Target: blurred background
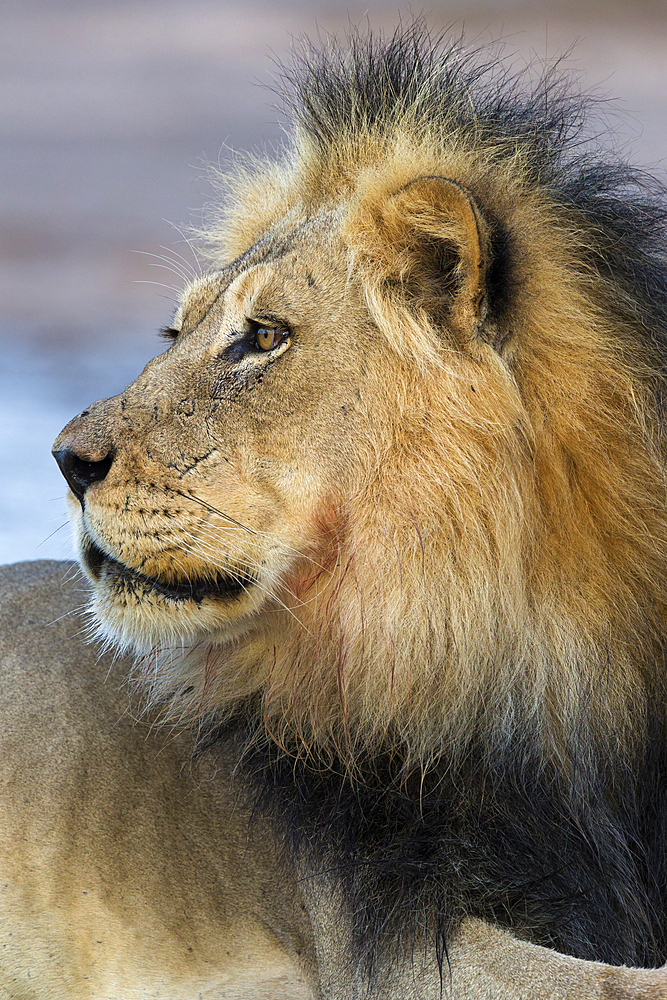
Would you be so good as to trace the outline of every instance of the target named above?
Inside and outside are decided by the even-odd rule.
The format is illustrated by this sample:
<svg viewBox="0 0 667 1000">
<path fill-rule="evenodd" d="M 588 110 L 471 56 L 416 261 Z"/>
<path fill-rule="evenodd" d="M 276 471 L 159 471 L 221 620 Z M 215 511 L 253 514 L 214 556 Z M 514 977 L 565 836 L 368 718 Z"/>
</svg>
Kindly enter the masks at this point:
<svg viewBox="0 0 667 1000">
<path fill-rule="evenodd" d="M 272 146 L 282 136 L 274 96 L 269 90 L 275 70 L 272 58 L 286 59 L 295 36 L 345 32 L 349 24 L 390 30 L 422 9 L 381 2 L 370 6 L 321 1 L 246 4 L 214 0 L 3 0 L 0 12 L 0 356 L 0 561 L 72 556 L 62 481 L 50 456 L 51 442 L 64 423 L 93 400 L 119 392 L 162 347 L 155 330 L 168 321 L 182 280 L 149 255 L 193 257 L 178 229 L 197 223 L 211 195 L 206 179 L 205 163 L 223 164 L 229 150 Z M 631 157 L 667 181 L 667 1 L 659 0 L 437 0 L 423 11 L 435 31 L 451 26 L 475 45 L 502 38 L 508 61 L 549 61 L 567 52 L 566 65 L 580 74 L 583 87 L 610 98 L 616 139 Z"/>
</svg>

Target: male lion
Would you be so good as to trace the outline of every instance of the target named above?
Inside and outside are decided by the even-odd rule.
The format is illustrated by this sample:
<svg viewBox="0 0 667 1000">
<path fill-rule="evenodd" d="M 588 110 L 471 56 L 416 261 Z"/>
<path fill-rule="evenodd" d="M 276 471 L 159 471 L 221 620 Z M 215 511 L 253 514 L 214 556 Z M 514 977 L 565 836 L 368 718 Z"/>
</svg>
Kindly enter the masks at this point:
<svg viewBox="0 0 667 1000">
<path fill-rule="evenodd" d="M 642 174 L 583 147 L 582 104 L 552 74 L 524 93 L 516 79 L 429 39 L 418 25 L 384 43 L 354 38 L 348 50 L 307 51 L 286 76 L 295 138 L 282 160 L 253 163 L 233 178 L 230 212 L 212 233 L 213 268 L 187 288 L 167 336 L 173 343 L 124 393 L 84 410 L 59 436 L 53 450 L 71 489 L 71 507 L 100 636 L 134 654 L 150 702 L 172 720 L 192 720 L 211 755 L 236 753 L 238 773 L 304 873 L 326 872 L 350 919 L 350 945 L 340 948 L 362 983 L 378 984 L 400 957 L 423 949 L 446 984 L 448 949 L 479 919 L 580 959 L 657 966 L 667 959 L 667 705 L 663 637 L 667 607 L 664 413 L 667 299 L 664 191 Z"/>
</svg>

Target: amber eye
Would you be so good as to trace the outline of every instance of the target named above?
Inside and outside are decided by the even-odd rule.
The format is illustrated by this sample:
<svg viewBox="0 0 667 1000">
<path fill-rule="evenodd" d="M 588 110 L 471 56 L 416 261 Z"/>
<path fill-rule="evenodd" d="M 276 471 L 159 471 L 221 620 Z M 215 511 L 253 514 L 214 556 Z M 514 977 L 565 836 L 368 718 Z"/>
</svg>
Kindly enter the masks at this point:
<svg viewBox="0 0 667 1000">
<path fill-rule="evenodd" d="M 258 327 L 255 336 L 256 347 L 263 351 L 270 351 L 279 345 L 288 335 L 287 329 Z"/>
</svg>

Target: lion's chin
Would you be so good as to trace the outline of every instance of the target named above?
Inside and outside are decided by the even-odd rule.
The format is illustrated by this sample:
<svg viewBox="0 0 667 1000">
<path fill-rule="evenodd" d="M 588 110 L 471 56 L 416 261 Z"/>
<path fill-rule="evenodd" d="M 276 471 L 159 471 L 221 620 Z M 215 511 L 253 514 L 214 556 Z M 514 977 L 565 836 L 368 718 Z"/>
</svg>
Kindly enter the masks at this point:
<svg viewBox="0 0 667 1000">
<path fill-rule="evenodd" d="M 83 567 L 93 582 L 137 598 L 145 596 L 161 599 L 170 604 L 192 603 L 199 606 L 206 600 L 220 601 L 233 599 L 246 594 L 256 581 L 247 574 L 226 574 L 219 572 L 214 576 L 197 578 L 193 577 L 180 581 L 148 576 L 118 561 L 102 551 L 91 539 L 87 538 L 85 544 L 81 546 L 81 559 Z"/>
</svg>

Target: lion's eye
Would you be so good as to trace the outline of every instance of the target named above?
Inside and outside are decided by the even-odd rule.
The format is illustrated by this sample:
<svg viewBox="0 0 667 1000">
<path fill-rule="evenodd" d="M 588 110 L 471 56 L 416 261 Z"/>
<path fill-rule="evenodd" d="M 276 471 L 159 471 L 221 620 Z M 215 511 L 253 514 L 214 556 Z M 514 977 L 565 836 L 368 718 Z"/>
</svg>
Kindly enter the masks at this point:
<svg viewBox="0 0 667 1000">
<path fill-rule="evenodd" d="M 273 349 L 283 342 L 288 335 L 288 330 L 279 328 L 269 328 L 260 326 L 256 328 L 255 339 L 255 343 L 257 348 L 262 351 L 269 351 Z"/>
</svg>

